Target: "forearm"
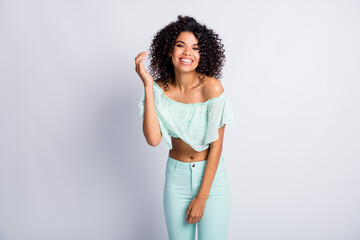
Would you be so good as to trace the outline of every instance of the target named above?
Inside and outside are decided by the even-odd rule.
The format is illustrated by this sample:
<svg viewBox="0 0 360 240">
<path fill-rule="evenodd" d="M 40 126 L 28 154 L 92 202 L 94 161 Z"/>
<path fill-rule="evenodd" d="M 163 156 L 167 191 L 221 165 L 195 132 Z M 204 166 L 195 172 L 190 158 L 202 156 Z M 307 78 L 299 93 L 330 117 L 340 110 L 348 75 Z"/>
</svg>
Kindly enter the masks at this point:
<svg viewBox="0 0 360 240">
<path fill-rule="evenodd" d="M 208 155 L 206 165 L 204 171 L 202 182 L 201 186 L 197 195 L 198 198 L 201 199 L 205 200 L 208 198 L 211 187 L 218 167 L 222 151 L 222 144 L 211 148 Z"/>
<path fill-rule="evenodd" d="M 149 145 L 155 146 L 159 144 L 161 140 L 161 134 L 156 112 L 154 101 L 153 90 L 153 86 L 146 86 L 144 87 L 145 95 L 144 114 L 143 125 L 143 133 Z"/>
</svg>

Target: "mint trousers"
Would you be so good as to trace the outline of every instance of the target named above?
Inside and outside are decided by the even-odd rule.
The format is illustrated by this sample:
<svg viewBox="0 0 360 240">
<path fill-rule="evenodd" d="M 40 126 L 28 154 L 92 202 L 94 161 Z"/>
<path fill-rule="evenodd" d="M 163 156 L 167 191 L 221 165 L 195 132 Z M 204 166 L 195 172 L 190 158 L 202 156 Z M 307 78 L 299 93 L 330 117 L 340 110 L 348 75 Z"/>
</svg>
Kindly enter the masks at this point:
<svg viewBox="0 0 360 240">
<path fill-rule="evenodd" d="M 169 240 L 195 240 L 196 230 L 197 225 L 198 240 L 227 240 L 228 227 L 230 218 L 230 206 L 231 202 L 230 189 L 226 172 L 223 155 L 221 155 L 219 163 L 205 207 L 204 213 L 202 217 L 198 222 L 193 224 L 186 222 L 186 213 L 189 205 L 192 200 L 197 194 L 201 186 L 203 175 L 207 160 L 192 162 L 184 162 L 168 157 L 166 167 L 163 202 L 166 224 Z"/>
</svg>

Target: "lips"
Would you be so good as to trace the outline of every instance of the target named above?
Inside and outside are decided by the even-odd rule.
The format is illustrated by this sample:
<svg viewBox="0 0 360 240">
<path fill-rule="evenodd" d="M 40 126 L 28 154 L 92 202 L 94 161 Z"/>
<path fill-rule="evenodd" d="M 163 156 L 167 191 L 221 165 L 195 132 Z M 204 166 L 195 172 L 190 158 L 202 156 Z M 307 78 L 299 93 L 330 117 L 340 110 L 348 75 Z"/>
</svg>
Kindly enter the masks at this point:
<svg viewBox="0 0 360 240">
<path fill-rule="evenodd" d="M 193 61 L 193 60 L 185 58 L 180 58 L 180 62 L 185 65 L 191 65 Z"/>
</svg>

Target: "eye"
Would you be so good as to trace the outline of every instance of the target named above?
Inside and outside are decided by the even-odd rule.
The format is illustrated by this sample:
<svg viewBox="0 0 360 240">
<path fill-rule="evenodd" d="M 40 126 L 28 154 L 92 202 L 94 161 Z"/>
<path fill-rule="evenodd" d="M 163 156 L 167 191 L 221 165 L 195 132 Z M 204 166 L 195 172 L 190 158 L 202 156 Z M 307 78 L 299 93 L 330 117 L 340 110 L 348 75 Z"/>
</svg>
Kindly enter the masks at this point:
<svg viewBox="0 0 360 240">
<path fill-rule="evenodd" d="M 198 48 L 192 48 L 195 50 L 201 50 Z"/>
<path fill-rule="evenodd" d="M 183 47 L 183 45 L 182 44 L 178 44 L 175 46 L 179 47 Z"/>
</svg>

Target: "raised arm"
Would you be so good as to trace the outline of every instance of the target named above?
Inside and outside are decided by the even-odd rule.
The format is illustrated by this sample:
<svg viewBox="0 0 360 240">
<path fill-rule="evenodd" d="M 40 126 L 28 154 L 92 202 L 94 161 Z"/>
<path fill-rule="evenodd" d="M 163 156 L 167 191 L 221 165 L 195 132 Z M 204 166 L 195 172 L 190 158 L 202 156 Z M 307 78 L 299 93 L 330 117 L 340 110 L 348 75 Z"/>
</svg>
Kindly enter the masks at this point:
<svg viewBox="0 0 360 240">
<path fill-rule="evenodd" d="M 135 61 L 136 67 L 135 69 L 142 81 L 144 86 L 144 92 L 145 96 L 144 101 L 143 127 L 143 133 L 145 137 L 148 144 L 152 146 L 156 146 L 160 144 L 162 136 L 157 116 L 154 102 L 153 89 L 153 78 L 145 68 L 142 62 L 147 59 L 145 57 L 147 53 L 146 52 L 142 52 L 136 56 Z"/>
</svg>

